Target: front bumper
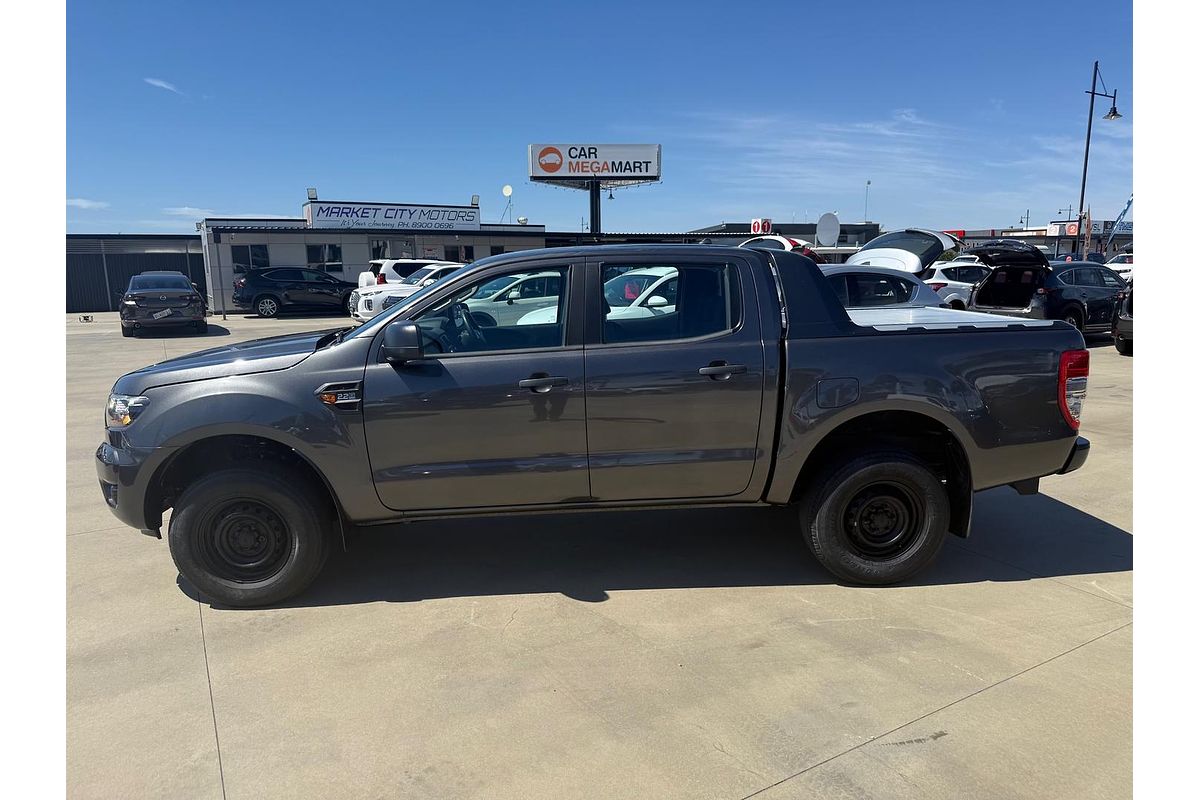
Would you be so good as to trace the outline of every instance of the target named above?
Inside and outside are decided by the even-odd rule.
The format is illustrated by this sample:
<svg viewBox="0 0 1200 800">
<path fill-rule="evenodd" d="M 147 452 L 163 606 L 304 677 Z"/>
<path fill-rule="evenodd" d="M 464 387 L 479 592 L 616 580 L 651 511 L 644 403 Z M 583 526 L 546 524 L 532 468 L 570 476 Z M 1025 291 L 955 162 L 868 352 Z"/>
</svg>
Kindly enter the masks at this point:
<svg viewBox="0 0 1200 800">
<path fill-rule="evenodd" d="M 1090 441 L 1084 437 L 1078 436 L 1066 461 L 1057 474 L 1066 474 L 1074 471 L 1082 467 L 1087 460 L 1090 450 Z"/>
<path fill-rule="evenodd" d="M 159 537 L 162 520 L 161 510 L 147 508 L 147 488 L 156 466 L 171 454 L 176 448 L 156 448 L 145 450 L 127 447 L 118 447 L 105 440 L 98 448 L 95 455 L 95 465 L 102 498 L 119 521 L 148 535 Z"/>
</svg>

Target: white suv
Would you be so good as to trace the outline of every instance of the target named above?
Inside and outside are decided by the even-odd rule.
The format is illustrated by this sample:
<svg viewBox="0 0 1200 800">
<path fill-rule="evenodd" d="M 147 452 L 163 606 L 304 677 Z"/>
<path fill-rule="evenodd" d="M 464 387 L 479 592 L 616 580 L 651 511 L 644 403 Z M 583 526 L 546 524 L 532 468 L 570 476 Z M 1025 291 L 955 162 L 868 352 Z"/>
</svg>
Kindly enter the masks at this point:
<svg viewBox="0 0 1200 800">
<path fill-rule="evenodd" d="M 420 268 L 435 264 L 451 263 L 438 259 L 403 259 L 377 259 L 369 261 L 369 269 L 359 273 L 357 283 L 360 288 L 376 285 L 384 285 L 390 283 L 398 283 Z"/>
<path fill-rule="evenodd" d="M 972 261 L 956 261 L 936 263 L 917 275 L 927 285 L 934 290 L 946 305 L 956 310 L 965 310 L 968 306 L 973 287 L 990 273 L 991 269 L 983 264 Z"/>
<path fill-rule="evenodd" d="M 459 263 L 447 262 L 437 262 L 420 268 L 404 278 L 396 281 L 362 287 L 352 292 L 348 303 L 352 318 L 360 322 L 364 322 L 383 310 L 408 297 L 425 287 L 435 283 L 465 265 Z"/>
</svg>

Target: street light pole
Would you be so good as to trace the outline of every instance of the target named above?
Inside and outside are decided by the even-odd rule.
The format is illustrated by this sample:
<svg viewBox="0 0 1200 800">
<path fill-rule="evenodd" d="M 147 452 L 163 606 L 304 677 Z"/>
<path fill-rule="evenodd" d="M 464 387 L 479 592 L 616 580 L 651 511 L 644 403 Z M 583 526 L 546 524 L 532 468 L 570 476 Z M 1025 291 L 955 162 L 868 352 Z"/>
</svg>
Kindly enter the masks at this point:
<svg viewBox="0 0 1200 800">
<path fill-rule="evenodd" d="M 869 191 L 871 184 L 871 180 L 867 179 L 866 183 L 864 205 L 864 222 L 869 221 Z"/>
<path fill-rule="evenodd" d="M 1090 142 L 1094 113 L 1094 103 L 1096 96 L 1102 96 L 1113 100 L 1111 109 L 1103 118 L 1107 120 L 1117 119 L 1121 116 L 1116 110 L 1116 89 L 1111 95 L 1104 92 L 1096 92 L 1096 85 L 1099 74 L 1099 64 L 1098 60 L 1094 62 L 1091 88 L 1089 92 L 1089 112 L 1085 144 L 1085 151 L 1081 185 L 1080 201 L 1078 208 L 1077 227 L 1075 241 L 1075 252 L 1078 253 L 1083 233 L 1086 182 L 1090 150 Z"/>
</svg>

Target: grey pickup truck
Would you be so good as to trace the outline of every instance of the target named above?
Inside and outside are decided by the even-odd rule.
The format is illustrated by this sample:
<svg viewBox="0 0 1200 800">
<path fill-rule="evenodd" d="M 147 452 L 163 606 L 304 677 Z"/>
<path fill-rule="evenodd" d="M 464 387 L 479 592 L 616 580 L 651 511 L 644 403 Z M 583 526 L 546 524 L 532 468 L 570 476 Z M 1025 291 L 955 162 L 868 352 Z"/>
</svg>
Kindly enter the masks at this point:
<svg viewBox="0 0 1200 800">
<path fill-rule="evenodd" d="M 234 607 L 277 603 L 303 590 L 317 576 L 331 547 L 344 544 L 355 529 L 403 520 L 611 508 L 782 505 L 795 507 L 796 535 L 837 579 L 866 585 L 904 581 L 932 562 L 948 534 L 968 535 L 974 491 L 1005 485 L 1032 494 L 1042 476 L 1071 472 L 1084 464 L 1090 444 L 1077 434 L 1090 362 L 1080 333 L 1061 321 L 1021 320 L 936 308 L 844 309 L 815 263 L 798 253 L 718 246 L 630 245 L 533 250 L 491 257 L 462 268 L 357 328 L 270 338 L 212 349 L 146 367 L 118 378 L 106 407 L 106 437 L 95 454 L 100 491 L 118 519 L 159 538 L 165 510 L 172 509 L 167 542 L 179 572 L 212 601 Z"/>
</svg>

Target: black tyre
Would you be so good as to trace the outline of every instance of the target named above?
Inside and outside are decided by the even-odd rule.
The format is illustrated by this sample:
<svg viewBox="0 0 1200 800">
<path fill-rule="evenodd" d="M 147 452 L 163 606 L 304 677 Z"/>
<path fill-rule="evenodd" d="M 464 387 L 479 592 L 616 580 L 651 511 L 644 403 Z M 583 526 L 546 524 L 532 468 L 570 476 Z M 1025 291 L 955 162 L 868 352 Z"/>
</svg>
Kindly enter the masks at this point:
<svg viewBox="0 0 1200 800">
<path fill-rule="evenodd" d="M 331 512 L 315 500 L 309 482 L 286 473 L 234 468 L 213 472 L 187 488 L 176 503 L 168 531 L 169 547 L 177 569 L 203 594 L 217 603 L 233 607 L 251 607 L 278 603 L 303 591 L 316 578 L 328 555 Z"/>
<path fill-rule="evenodd" d="M 280 307 L 278 298 L 270 295 L 265 295 L 255 299 L 255 310 L 260 317 L 268 318 L 272 318 L 278 315 Z"/>
<path fill-rule="evenodd" d="M 121 326 L 121 332 L 123 337 L 132 337 L 136 336 L 134 328 L 131 327 Z"/>
<path fill-rule="evenodd" d="M 859 455 L 834 465 L 815 478 L 800 502 L 800 516 L 805 542 L 819 562 L 839 579 L 858 584 L 881 585 L 902 581 L 918 573 L 935 559 L 947 535 L 951 509 L 945 488 L 928 467 L 910 454 L 898 451 Z"/>
<path fill-rule="evenodd" d="M 1114 346 L 1117 352 L 1124 356 L 1133 356 L 1133 345 L 1132 341 L 1117 334 L 1114 338 Z"/>
<path fill-rule="evenodd" d="M 949 303 L 949 307 L 954 310 L 966 310 L 966 305 L 961 301 L 957 300 L 953 300 Z"/>
<path fill-rule="evenodd" d="M 1069 309 L 1064 315 L 1063 320 L 1067 322 L 1082 333 L 1084 329 L 1084 321 L 1082 313 L 1075 309 Z"/>
</svg>

